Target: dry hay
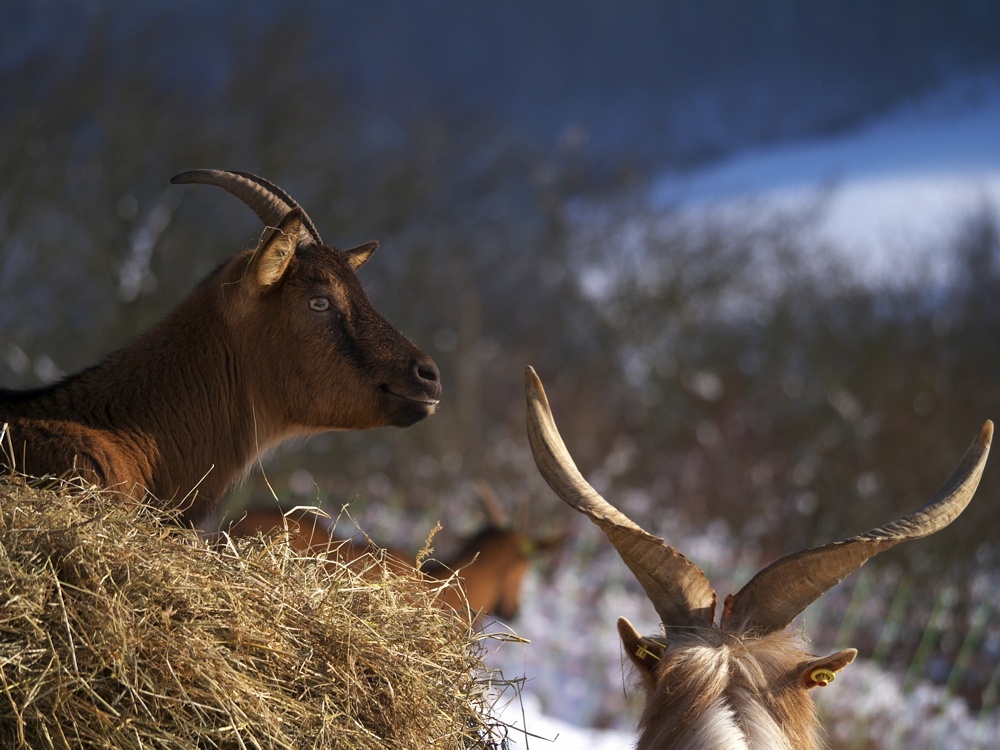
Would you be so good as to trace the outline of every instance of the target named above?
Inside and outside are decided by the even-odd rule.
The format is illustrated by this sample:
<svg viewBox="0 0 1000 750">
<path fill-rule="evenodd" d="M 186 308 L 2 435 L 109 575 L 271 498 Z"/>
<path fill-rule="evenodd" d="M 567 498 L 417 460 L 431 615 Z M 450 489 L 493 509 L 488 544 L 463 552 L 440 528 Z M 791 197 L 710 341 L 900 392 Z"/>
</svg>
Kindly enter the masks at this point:
<svg viewBox="0 0 1000 750">
<path fill-rule="evenodd" d="M 149 508 L 127 508 L 110 495 L 77 487 L 73 492 L 37 489 L 16 478 L 0 478 L 0 746 L 32 748 L 379 748 L 494 748 L 504 730 L 488 715 L 482 645 L 466 620 L 432 606 L 433 592 L 413 578 L 400 577 L 374 559 L 367 573 L 299 557 L 281 537 L 249 539 L 212 550 L 196 533 L 166 524 Z"/>
</svg>

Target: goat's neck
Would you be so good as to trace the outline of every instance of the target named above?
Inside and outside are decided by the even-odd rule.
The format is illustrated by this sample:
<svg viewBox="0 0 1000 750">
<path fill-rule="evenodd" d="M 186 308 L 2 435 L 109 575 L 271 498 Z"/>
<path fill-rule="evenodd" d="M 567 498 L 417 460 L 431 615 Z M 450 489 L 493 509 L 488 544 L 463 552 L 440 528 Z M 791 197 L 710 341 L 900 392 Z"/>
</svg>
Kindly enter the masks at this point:
<svg viewBox="0 0 1000 750">
<path fill-rule="evenodd" d="M 172 505 L 197 490 L 184 517 L 197 522 L 212 513 L 229 487 L 244 476 L 257 457 L 282 439 L 266 414 L 257 412 L 244 370 L 245 365 L 232 350 L 219 326 L 192 327 L 191 318 L 215 322 L 203 309 L 214 302 L 204 285 L 164 320 L 101 363 L 48 390 L 45 400 L 58 400 L 62 414 L 72 414 L 72 421 L 106 433 L 144 469 L 147 489 L 163 504 Z"/>
</svg>

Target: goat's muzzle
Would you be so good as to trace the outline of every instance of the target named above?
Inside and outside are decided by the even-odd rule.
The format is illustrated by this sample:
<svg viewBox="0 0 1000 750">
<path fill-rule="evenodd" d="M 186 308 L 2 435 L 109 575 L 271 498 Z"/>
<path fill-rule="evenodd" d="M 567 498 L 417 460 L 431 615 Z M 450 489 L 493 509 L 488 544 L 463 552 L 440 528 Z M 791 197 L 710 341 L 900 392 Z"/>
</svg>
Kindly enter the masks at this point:
<svg viewBox="0 0 1000 750">
<path fill-rule="evenodd" d="M 393 382 L 381 384 L 381 389 L 388 403 L 391 425 L 402 427 L 409 426 L 433 414 L 439 404 L 442 393 L 439 368 L 430 358 L 425 356 L 415 360 L 405 375 Z"/>
</svg>

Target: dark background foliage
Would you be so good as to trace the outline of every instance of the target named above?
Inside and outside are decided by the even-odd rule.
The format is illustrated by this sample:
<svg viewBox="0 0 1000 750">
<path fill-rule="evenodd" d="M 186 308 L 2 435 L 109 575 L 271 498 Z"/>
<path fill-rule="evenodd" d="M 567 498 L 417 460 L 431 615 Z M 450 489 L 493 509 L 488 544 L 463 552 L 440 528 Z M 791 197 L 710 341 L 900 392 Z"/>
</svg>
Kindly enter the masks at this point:
<svg viewBox="0 0 1000 750">
<path fill-rule="evenodd" d="M 545 526 L 576 524 L 537 479 L 524 440 L 521 370 L 533 363 L 546 382 L 560 424 L 584 472 L 640 522 L 658 530 L 668 506 L 696 521 L 722 517 L 768 556 L 862 530 L 920 504 L 942 482 L 985 417 L 998 417 L 998 229 L 987 212 L 970 218 L 948 249 L 959 268 L 952 282 L 882 288 L 850 280 L 835 252 L 804 246 L 809 216 L 773 215 L 750 223 L 709 219 L 697 230 L 649 207 L 642 190 L 661 169 L 684 169 L 741 148 L 852 127 L 956 75 L 994 69 L 1000 57 L 1000 5 L 969 0 L 818 4 L 788 2 L 513 2 L 483 8 L 460 2 L 75 3 L 34 0 L 6 8 L 0 46 L 0 384 L 24 388 L 90 364 L 156 320 L 221 259 L 258 237 L 257 222 L 242 205 L 218 192 L 169 186 L 171 174 L 208 165 L 256 172 L 288 189 L 312 214 L 327 241 L 345 247 L 376 237 L 383 247 L 362 274 L 376 305 L 442 367 L 446 395 L 440 415 L 409 430 L 326 436 L 280 451 L 266 473 L 282 499 L 393 508 L 412 517 L 445 517 L 460 527 L 476 514 L 469 483 L 482 477 Z M 1000 530 L 996 472 L 990 471 L 962 529 L 904 553 L 923 559 L 991 559 Z M 262 499 L 267 490 L 253 480 L 235 496 L 235 505 Z"/>
</svg>

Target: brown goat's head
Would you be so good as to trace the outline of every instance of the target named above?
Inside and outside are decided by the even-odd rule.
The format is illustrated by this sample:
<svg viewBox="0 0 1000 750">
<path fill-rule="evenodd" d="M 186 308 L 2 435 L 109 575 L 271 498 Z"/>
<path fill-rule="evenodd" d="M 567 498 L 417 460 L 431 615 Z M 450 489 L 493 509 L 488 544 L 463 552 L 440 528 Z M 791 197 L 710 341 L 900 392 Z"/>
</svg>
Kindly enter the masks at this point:
<svg viewBox="0 0 1000 750">
<path fill-rule="evenodd" d="M 516 618 L 520 610 L 523 581 L 533 562 L 546 553 L 554 550 L 564 543 L 566 536 L 560 535 L 544 538 L 537 538 L 525 532 L 509 529 L 485 528 L 465 544 L 452 561 L 442 568 L 458 571 L 461 576 L 466 600 L 471 611 L 482 614 L 491 613 L 508 620 Z"/>
<path fill-rule="evenodd" d="M 826 684 L 857 655 L 853 648 L 819 659 L 807 652 L 803 637 L 786 629 L 806 607 L 873 556 L 900 543 L 932 534 L 954 521 L 973 497 L 984 467 L 992 436 L 992 423 L 987 421 L 950 478 L 923 508 L 903 518 L 842 541 L 789 555 L 762 570 L 736 594 L 726 597 L 720 622 L 715 621 L 716 595 L 701 569 L 659 538 L 649 534 L 602 498 L 579 473 L 556 428 L 541 382 L 530 367 L 525 382 L 529 442 L 539 471 L 556 494 L 601 527 L 643 588 L 661 619 L 664 636 L 642 637 L 624 617 L 617 623 L 623 647 L 641 675 L 648 699 L 640 722 L 639 750 L 685 748 L 712 750 L 726 748 L 804 750 L 820 747 L 820 727 L 809 689 Z"/>
<path fill-rule="evenodd" d="M 355 273 L 378 247 L 374 241 L 343 252 L 323 243 L 310 217 L 283 190 L 252 174 L 214 170 L 197 170 L 174 176 L 173 183 L 200 183 L 220 186 L 245 202 L 268 227 L 257 247 L 240 253 L 221 269 L 223 316 L 230 328 L 234 357 L 226 364 L 233 368 L 241 362 L 254 362 L 253 371 L 231 376 L 253 376 L 250 397 L 261 420 L 273 419 L 285 433 L 309 434 L 320 431 L 410 425 L 434 413 L 441 395 L 440 375 L 434 362 L 385 321 L 370 302 Z"/>
<path fill-rule="evenodd" d="M 524 524 L 518 529 L 503 508 L 492 489 L 486 483 L 478 482 L 477 489 L 487 517 L 487 522 L 476 534 L 464 541 L 458 552 L 446 561 L 427 560 L 421 569 L 431 575 L 447 579 L 453 570 L 460 575 L 465 600 L 457 591 L 445 591 L 445 597 L 449 605 L 456 609 L 463 608 L 466 603 L 471 612 L 483 614 L 490 613 L 509 620 L 517 617 L 520 609 L 520 598 L 523 581 L 533 562 L 561 547 L 569 536 L 564 532 L 545 537 L 535 535 L 525 530 Z"/>
</svg>

